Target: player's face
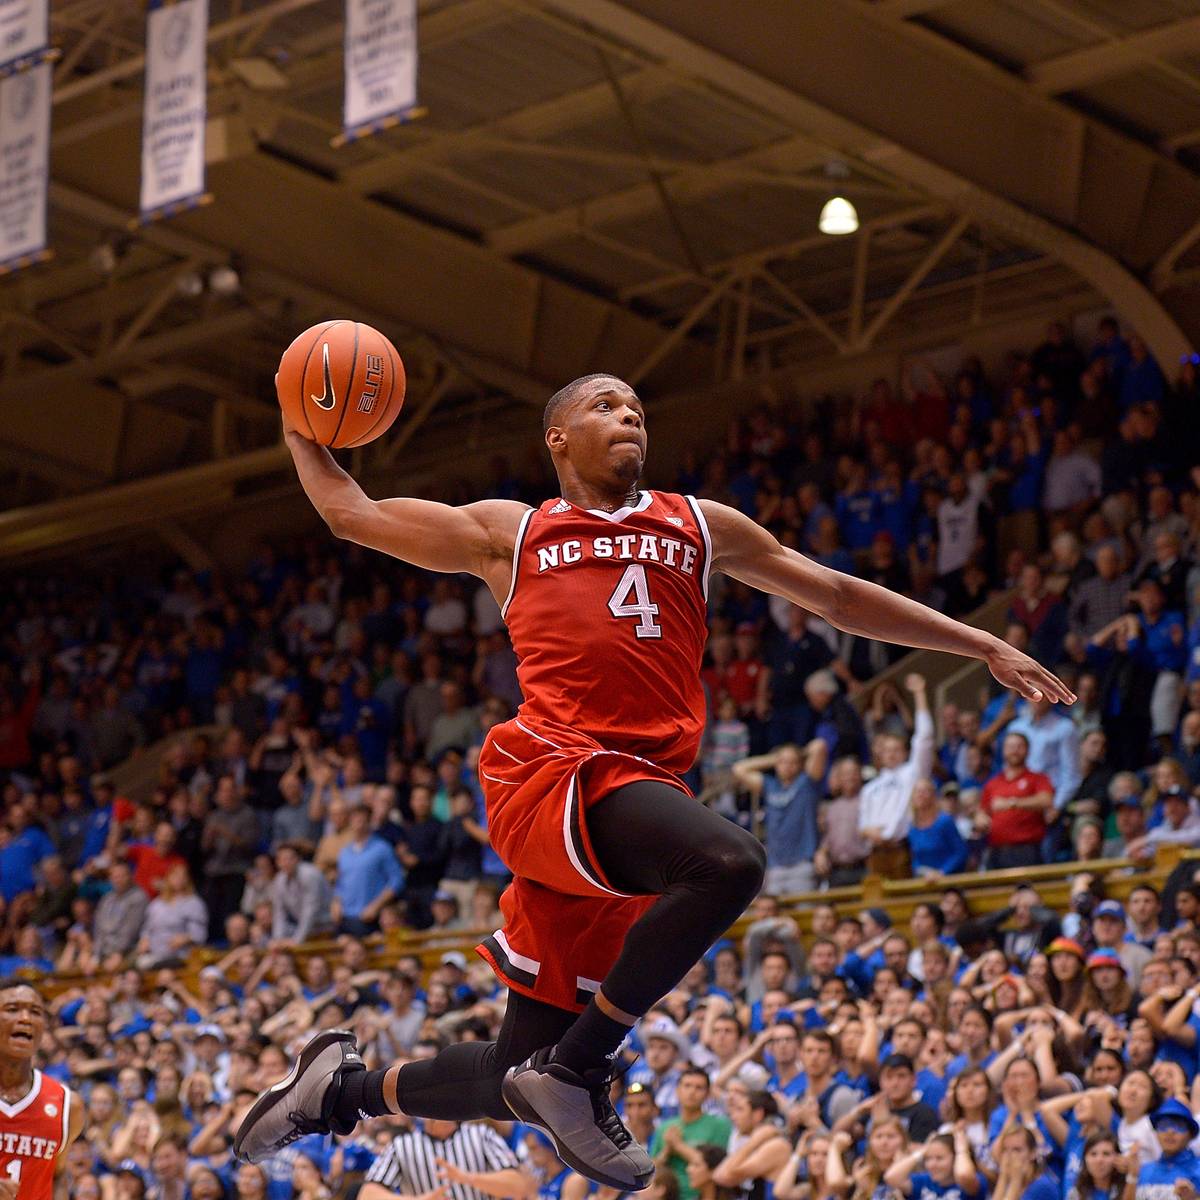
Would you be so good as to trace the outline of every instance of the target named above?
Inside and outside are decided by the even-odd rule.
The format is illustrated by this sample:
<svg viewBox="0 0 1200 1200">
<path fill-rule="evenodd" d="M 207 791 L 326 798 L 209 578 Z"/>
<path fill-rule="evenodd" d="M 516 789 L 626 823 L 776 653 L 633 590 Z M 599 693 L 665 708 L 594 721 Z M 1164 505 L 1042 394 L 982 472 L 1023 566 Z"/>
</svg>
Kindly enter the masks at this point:
<svg viewBox="0 0 1200 1200">
<path fill-rule="evenodd" d="M 0 1056 L 12 1058 L 32 1058 L 46 1030 L 47 1022 L 46 1011 L 41 1000 L 31 987 L 19 986 L 0 992 Z"/>
<path fill-rule="evenodd" d="M 633 486 L 641 474 L 647 451 L 645 415 L 641 402 L 631 388 L 617 380 L 599 380 L 574 401 L 564 416 L 562 426 L 566 434 L 568 455 L 572 463 L 584 473 L 606 476 L 626 486 Z"/>
</svg>

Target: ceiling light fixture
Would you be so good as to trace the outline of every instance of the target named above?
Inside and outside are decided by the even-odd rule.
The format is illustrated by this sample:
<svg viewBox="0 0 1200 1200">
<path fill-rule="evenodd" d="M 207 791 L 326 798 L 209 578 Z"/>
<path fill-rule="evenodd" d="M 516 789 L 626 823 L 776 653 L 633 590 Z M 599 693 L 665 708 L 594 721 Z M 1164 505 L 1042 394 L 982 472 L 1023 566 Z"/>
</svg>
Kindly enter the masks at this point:
<svg viewBox="0 0 1200 1200">
<path fill-rule="evenodd" d="M 859 227 L 858 214 L 853 204 L 843 196 L 837 193 L 838 182 L 849 178 L 850 170 L 844 162 L 837 160 L 832 160 L 826 163 L 824 173 L 831 181 L 831 190 L 836 193 L 823 206 L 818 223 L 819 230 L 826 235 L 840 236 L 856 232 Z"/>
<path fill-rule="evenodd" d="M 236 294 L 240 288 L 241 281 L 238 271 L 231 265 L 219 265 L 211 269 L 208 278 L 208 288 L 215 295 L 226 297 Z"/>
<path fill-rule="evenodd" d="M 821 211 L 818 227 L 821 232 L 828 235 L 837 236 L 855 233 L 859 227 L 858 215 L 853 203 L 841 196 L 835 196 L 826 202 Z"/>
</svg>

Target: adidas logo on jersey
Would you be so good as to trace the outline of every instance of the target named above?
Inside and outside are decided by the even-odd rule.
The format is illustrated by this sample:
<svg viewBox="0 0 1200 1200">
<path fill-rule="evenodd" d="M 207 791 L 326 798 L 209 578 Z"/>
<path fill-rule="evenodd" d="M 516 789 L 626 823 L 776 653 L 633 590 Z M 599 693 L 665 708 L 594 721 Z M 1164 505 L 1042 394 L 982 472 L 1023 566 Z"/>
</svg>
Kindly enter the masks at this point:
<svg viewBox="0 0 1200 1200">
<path fill-rule="evenodd" d="M 564 499 L 560 499 L 549 511 L 549 515 L 554 515 L 564 513 L 570 511 L 571 505 Z"/>
<path fill-rule="evenodd" d="M 666 520 L 670 523 L 678 527 L 683 527 L 685 523 L 683 518 L 675 516 L 667 516 Z"/>
</svg>

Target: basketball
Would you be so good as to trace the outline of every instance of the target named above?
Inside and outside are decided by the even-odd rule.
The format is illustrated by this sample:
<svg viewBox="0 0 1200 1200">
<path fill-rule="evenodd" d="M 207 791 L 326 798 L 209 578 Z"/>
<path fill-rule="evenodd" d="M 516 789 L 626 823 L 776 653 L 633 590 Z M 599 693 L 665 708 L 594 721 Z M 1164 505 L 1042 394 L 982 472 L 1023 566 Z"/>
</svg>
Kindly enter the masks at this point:
<svg viewBox="0 0 1200 1200">
<path fill-rule="evenodd" d="M 364 445 L 387 432 L 399 414 L 405 397 L 406 378 L 403 364 L 394 346 L 381 332 L 366 324 L 348 320 L 332 320 L 313 326 L 301 333 L 283 353 L 275 379 L 279 402 L 293 427 L 308 439 L 331 448 L 347 448 Z"/>
</svg>

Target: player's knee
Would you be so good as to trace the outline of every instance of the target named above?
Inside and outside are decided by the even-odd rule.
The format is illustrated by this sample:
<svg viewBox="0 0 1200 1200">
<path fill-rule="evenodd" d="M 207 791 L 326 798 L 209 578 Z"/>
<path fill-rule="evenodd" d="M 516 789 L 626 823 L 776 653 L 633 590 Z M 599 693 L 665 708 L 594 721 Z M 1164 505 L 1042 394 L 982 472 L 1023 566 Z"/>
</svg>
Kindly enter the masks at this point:
<svg viewBox="0 0 1200 1200">
<path fill-rule="evenodd" d="M 766 861 L 765 850 L 760 841 L 745 831 L 731 824 L 729 834 L 712 847 L 711 856 L 714 873 L 721 889 L 742 908 L 759 893 L 765 877 Z"/>
</svg>

